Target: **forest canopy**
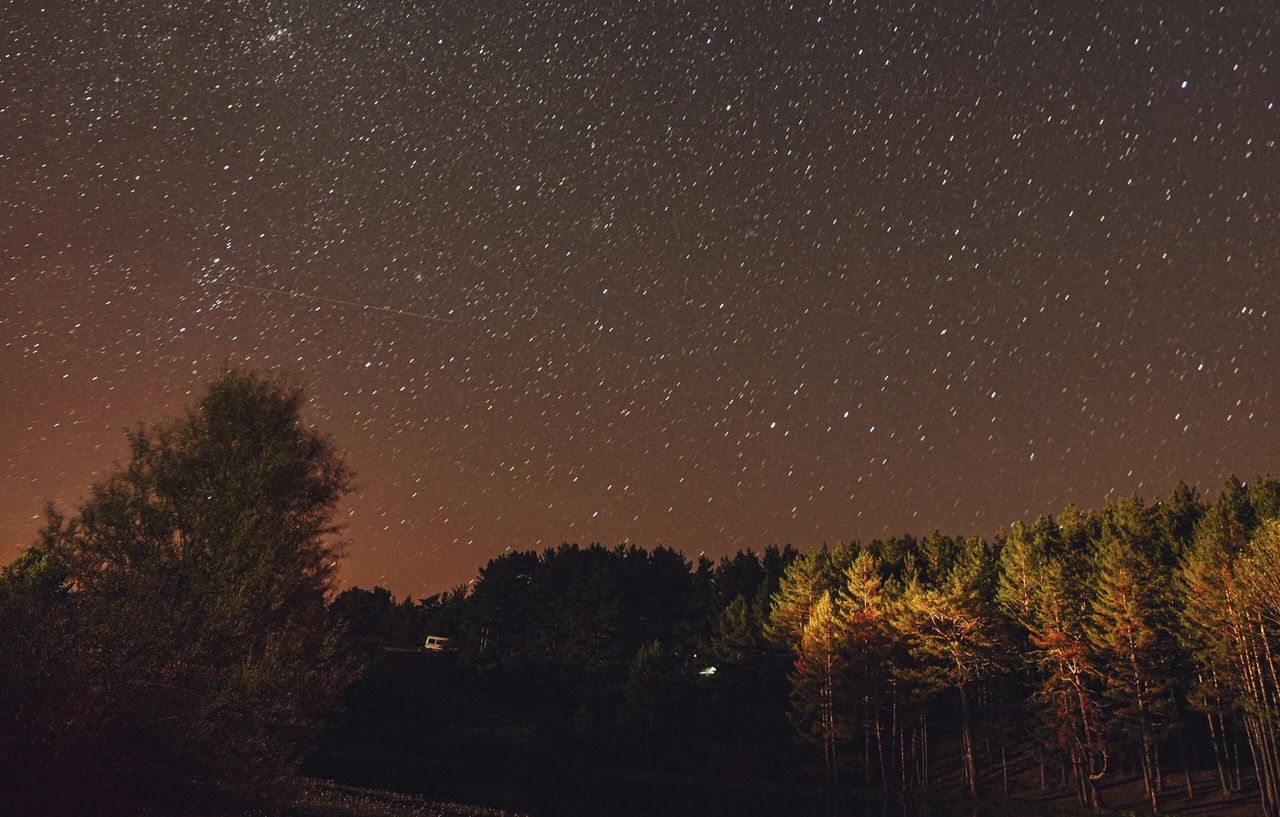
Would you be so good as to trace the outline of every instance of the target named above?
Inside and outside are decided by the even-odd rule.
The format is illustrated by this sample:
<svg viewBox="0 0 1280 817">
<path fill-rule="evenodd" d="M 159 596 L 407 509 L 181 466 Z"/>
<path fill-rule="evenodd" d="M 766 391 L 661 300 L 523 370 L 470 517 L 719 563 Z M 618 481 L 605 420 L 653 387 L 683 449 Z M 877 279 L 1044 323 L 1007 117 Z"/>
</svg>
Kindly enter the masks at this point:
<svg viewBox="0 0 1280 817">
<path fill-rule="evenodd" d="M 938 786 L 943 768 L 969 796 L 1008 796 L 1011 755 L 1017 751 L 1036 791 L 1068 787 L 1083 805 L 1105 805 L 1101 786 L 1136 772 L 1151 809 L 1195 793 L 1192 769 L 1213 769 L 1213 788 L 1226 797 L 1251 789 L 1271 815 L 1280 803 L 1280 689 L 1275 656 L 1280 655 L 1280 481 L 1265 476 L 1247 486 L 1233 478 L 1210 500 L 1180 482 L 1168 497 L 1149 504 L 1136 495 L 1115 499 L 1097 512 L 1073 507 L 1001 530 L 993 540 L 939 533 L 836 544 L 801 553 L 788 546 L 689 563 L 675 550 L 572 545 L 501 555 L 483 567 L 474 583 L 418 602 L 396 601 L 384 590 L 347 589 L 332 610 L 371 646 L 415 647 L 427 633 L 451 637 L 460 664 L 484 679 L 509 679 L 471 707 L 504 700 L 506 718 L 531 722 L 522 738 L 531 757 L 774 779 L 803 773 L 811 757 L 826 783 L 910 794 Z M 342 740 L 395 742 L 399 738 L 377 730 L 378 708 L 356 693 L 362 727 L 345 732 Z M 410 681 L 374 673 L 384 697 Z M 415 705 L 406 698 L 390 708 L 401 716 Z M 376 668 L 386 660 L 367 652 Z"/>
<path fill-rule="evenodd" d="M 1042 790 L 1069 788 L 1083 805 L 1103 805 L 1102 786 L 1121 774 L 1139 774 L 1150 808 L 1157 810 L 1179 789 L 1194 797 L 1193 769 L 1210 770 L 1217 793 L 1258 796 L 1267 815 L 1280 815 L 1280 480 L 1228 481 L 1212 499 L 1179 482 L 1167 499 L 1116 498 L 1094 512 L 1073 507 L 1001 530 L 993 539 L 932 533 L 835 544 L 802 553 L 788 545 L 693 561 L 670 548 L 566 544 L 542 551 L 511 551 L 487 562 L 473 583 L 422 600 L 397 600 L 384 588 L 335 590 L 343 547 L 334 515 L 353 478 L 332 442 L 303 423 L 299 388 L 233 370 L 215 379 L 193 408 L 172 421 L 129 431 L 129 458 L 66 517 L 51 507 L 37 541 L 0 572 L 0 781 L 17 813 L 129 812 L 136 799 L 218 792 L 261 793 L 291 779 L 309 748 L 478 762 L 598 765 L 746 779 L 801 780 L 908 795 L 947 785 L 973 797 L 1017 794 L 1030 775 Z M 427 635 L 448 639 L 449 653 L 431 656 L 422 648 Z M 1011 754 L 1035 765 L 1010 769 Z"/>
</svg>

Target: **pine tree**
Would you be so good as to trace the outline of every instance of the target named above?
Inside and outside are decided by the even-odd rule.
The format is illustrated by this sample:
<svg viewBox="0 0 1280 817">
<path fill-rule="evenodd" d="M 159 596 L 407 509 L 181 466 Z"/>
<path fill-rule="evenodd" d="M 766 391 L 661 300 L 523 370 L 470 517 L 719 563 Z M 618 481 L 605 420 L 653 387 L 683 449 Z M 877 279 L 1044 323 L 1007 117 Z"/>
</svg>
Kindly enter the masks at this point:
<svg viewBox="0 0 1280 817">
<path fill-rule="evenodd" d="M 797 556 L 788 563 L 779 582 L 778 590 L 772 595 L 767 635 L 776 644 L 787 649 L 795 649 L 801 641 L 813 607 L 824 592 L 836 591 L 840 587 L 844 571 L 853 560 L 859 548 L 838 541 L 832 549 L 825 547 Z"/>
<path fill-rule="evenodd" d="M 1172 711 L 1173 668 L 1177 666 L 1171 622 L 1170 576 L 1166 573 L 1162 541 L 1153 517 L 1135 496 L 1110 504 L 1105 513 L 1099 570 L 1095 573 L 1093 605 L 1088 630 L 1103 679 L 1113 732 L 1138 755 L 1148 797 L 1154 811 L 1159 809 L 1160 775 L 1158 745 L 1171 729 Z"/>
<path fill-rule="evenodd" d="M 916 576 L 908 580 L 898 604 L 894 624 L 903 633 L 914 656 L 933 669 L 938 684 L 957 690 L 960 704 L 961 756 L 964 781 L 971 794 L 977 795 L 978 786 L 973 733 L 972 698 L 976 684 L 1000 671 L 1004 654 L 1007 650 L 990 600 L 993 566 L 984 542 L 975 538 L 965 540 L 952 568 L 932 587 L 925 586 Z"/>
<path fill-rule="evenodd" d="M 1071 763 L 1081 803 L 1098 805 L 1097 781 L 1106 771 L 1107 759 L 1096 682 L 1098 673 L 1084 626 L 1089 603 L 1087 584 L 1088 536 L 1094 525 L 1086 516 L 1070 508 L 1064 514 L 1070 524 L 1065 529 L 1046 516 L 1038 518 L 1030 529 L 1018 522 L 1002 538 L 997 601 L 1006 614 L 1026 631 L 1027 642 L 1023 650 L 1038 669 L 1038 683 L 1030 701 L 1043 723 L 1046 740 Z"/>
<path fill-rule="evenodd" d="M 753 613 L 751 601 L 739 594 L 723 611 L 718 618 L 710 649 L 713 656 L 724 662 L 741 662 L 753 658 L 760 650 L 762 646 L 761 634 L 758 629 L 758 619 Z"/>
<path fill-rule="evenodd" d="M 1170 566 L 1176 566 L 1177 562 L 1190 546 L 1194 537 L 1196 526 L 1206 511 L 1205 504 L 1194 489 L 1179 481 L 1168 500 L 1157 501 L 1154 506 L 1158 523 L 1169 546 L 1173 561 Z"/>
<path fill-rule="evenodd" d="M 897 702 L 893 671 L 893 645 L 889 620 L 889 600 L 885 591 L 881 561 L 869 551 L 861 551 L 845 571 L 843 584 L 837 596 L 844 621 L 846 653 L 848 657 L 849 713 L 849 729 L 851 733 L 860 729 L 863 735 L 864 775 L 870 786 L 873 769 L 878 773 L 881 784 L 887 788 L 890 783 L 885 754 L 892 756 L 893 742 L 898 739 Z M 871 758 L 873 751 L 877 761 L 873 764 Z"/>
<path fill-rule="evenodd" d="M 1194 542 L 1184 559 L 1181 570 L 1183 636 L 1198 669 L 1198 680 L 1190 701 L 1208 717 L 1224 792 L 1233 786 L 1223 761 L 1233 748 L 1228 737 L 1231 720 L 1238 717 L 1243 724 L 1258 776 L 1264 811 L 1269 815 L 1280 814 L 1280 740 L 1276 725 L 1280 717 L 1280 700 L 1274 656 L 1277 648 L 1274 619 L 1269 618 L 1265 581 L 1259 578 L 1275 568 L 1265 560 L 1271 544 L 1266 527 L 1255 541 L 1260 521 L 1246 488 L 1233 476 L 1225 485 L 1197 527 Z"/>
<path fill-rule="evenodd" d="M 847 736 L 846 699 L 844 693 L 845 674 L 848 664 L 845 649 L 845 625 L 840 612 L 834 603 L 830 591 L 823 591 L 812 606 L 797 650 L 792 682 L 791 703 L 797 723 L 822 746 L 827 785 L 834 787 L 838 782 L 838 744 Z"/>
<path fill-rule="evenodd" d="M 1260 523 L 1240 561 L 1239 576 L 1249 634 L 1249 658 L 1240 662 L 1247 697 L 1243 701 L 1247 722 L 1250 726 L 1252 752 L 1265 807 L 1273 814 L 1280 813 L 1280 665 L 1280 594 L 1280 578 L 1276 575 L 1280 562 L 1280 520 L 1272 518 Z"/>
</svg>

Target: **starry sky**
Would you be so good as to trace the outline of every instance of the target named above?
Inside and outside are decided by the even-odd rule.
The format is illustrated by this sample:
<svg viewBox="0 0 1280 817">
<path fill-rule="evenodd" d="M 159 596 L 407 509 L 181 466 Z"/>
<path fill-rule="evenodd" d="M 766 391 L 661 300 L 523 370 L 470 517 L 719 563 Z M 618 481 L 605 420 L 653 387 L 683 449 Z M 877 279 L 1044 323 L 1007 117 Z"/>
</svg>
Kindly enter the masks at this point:
<svg viewBox="0 0 1280 817">
<path fill-rule="evenodd" d="M 178 413 L 226 366 L 249 366 L 306 384 L 309 420 L 332 436 L 359 475 L 360 491 L 341 508 L 351 543 L 342 582 L 421 596 L 467 581 L 493 555 L 568 541 L 665 545 L 695 554 L 939 530 L 990 537 L 1013 521 L 1127 494 L 1167 495 L 1179 477 L 1212 493 L 1226 476 L 1276 472 L 1280 365 L 1280 5 L 1268 2 L 705 2 L 482 0 L 439 2 L 55 0 L 0 9 L 0 561 L 32 542 L 47 498 L 68 509 L 126 455 L 123 428 Z"/>
</svg>

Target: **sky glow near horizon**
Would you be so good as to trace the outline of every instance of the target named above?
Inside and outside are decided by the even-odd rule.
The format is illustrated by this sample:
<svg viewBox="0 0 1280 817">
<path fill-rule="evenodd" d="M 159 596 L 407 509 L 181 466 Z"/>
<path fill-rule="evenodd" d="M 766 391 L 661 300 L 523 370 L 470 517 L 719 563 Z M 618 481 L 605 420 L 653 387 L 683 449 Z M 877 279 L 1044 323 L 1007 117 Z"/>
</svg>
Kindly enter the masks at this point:
<svg viewBox="0 0 1280 817">
<path fill-rule="evenodd" d="M 564 541 L 669 545 L 691 556 L 933 530 L 991 537 L 1003 524 L 1136 491 L 1151 500 L 1182 478 L 1211 494 L 1227 476 L 1276 472 L 1280 267 L 1279 6 L 1272 4 L 1026 4 L 710 3 L 304 2 L 165 4 L 101 0 L 0 11 L 0 394 L 0 542 L 5 562 L 34 539 L 46 497 L 66 511 L 125 454 L 124 427 L 177 414 L 222 367 L 250 366 L 307 384 L 309 417 L 347 452 L 362 489 L 343 506 L 351 546 L 342 581 L 421 596 L 464 582 L 503 549 L 546 548 Z"/>
</svg>

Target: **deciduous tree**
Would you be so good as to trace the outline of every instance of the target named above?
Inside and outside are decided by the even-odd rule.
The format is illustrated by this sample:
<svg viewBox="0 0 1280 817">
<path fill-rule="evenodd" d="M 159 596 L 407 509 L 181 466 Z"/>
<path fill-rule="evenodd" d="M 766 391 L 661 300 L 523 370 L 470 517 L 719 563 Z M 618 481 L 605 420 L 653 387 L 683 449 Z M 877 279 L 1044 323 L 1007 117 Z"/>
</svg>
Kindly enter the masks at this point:
<svg viewBox="0 0 1280 817">
<path fill-rule="evenodd" d="M 325 611 L 341 549 L 334 520 L 337 504 L 350 488 L 351 476 L 332 442 L 303 424 L 301 390 L 251 374 L 233 371 L 216 378 L 198 404 L 179 419 L 129 433 L 129 462 L 97 486 L 69 520 L 51 513 L 37 552 L 65 574 L 49 603 L 72 623 L 60 642 L 46 645 L 62 669 L 23 699 L 40 701 L 43 730 L 35 743 L 19 748 L 12 772 L 28 774 L 26 790 L 39 794 L 36 779 L 87 796 L 98 783 L 260 785 L 288 774 L 298 740 L 336 708 L 347 674 Z"/>
</svg>

